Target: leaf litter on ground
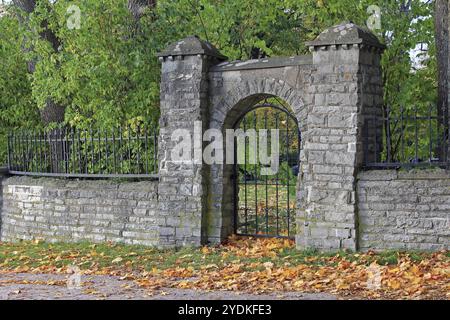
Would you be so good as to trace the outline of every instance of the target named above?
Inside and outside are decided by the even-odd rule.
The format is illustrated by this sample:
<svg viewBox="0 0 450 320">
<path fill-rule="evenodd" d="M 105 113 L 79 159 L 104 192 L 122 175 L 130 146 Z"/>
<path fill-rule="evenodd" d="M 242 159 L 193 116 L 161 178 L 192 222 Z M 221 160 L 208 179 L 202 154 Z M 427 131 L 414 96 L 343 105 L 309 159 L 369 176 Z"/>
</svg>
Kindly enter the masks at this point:
<svg viewBox="0 0 450 320">
<path fill-rule="evenodd" d="M 403 252 L 389 251 L 376 253 L 372 251 L 355 253 L 349 252 L 322 253 L 312 250 L 301 251 L 296 249 L 293 241 L 285 239 L 264 239 L 246 238 L 233 236 L 221 245 L 198 248 L 189 248 L 166 250 L 159 250 L 142 246 L 133 246 L 108 243 L 104 244 L 79 243 L 75 244 L 51 244 L 40 241 L 13 243 L 0 243 L 0 272 L 53 273 L 67 273 L 70 266 L 77 266 L 84 275 L 110 275 L 117 276 L 124 280 L 134 280 L 138 285 L 151 290 L 158 290 L 166 288 L 209 290 L 228 290 L 252 293 L 264 293 L 290 291 L 309 293 L 329 293 L 344 297 L 351 297 L 378 299 L 450 299 L 450 255 L 448 251 L 430 253 L 422 252 Z"/>
</svg>

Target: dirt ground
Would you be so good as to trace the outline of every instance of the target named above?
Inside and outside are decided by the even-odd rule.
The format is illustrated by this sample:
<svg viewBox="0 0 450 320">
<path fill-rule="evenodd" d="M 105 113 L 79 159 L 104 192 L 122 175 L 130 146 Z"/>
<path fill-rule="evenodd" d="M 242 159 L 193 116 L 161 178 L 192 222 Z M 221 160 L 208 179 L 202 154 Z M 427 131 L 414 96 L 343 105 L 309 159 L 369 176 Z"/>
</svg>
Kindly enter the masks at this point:
<svg viewBox="0 0 450 320">
<path fill-rule="evenodd" d="M 139 287 L 133 281 L 123 280 L 117 277 L 109 276 L 81 276 L 81 285 L 71 284 L 69 276 L 48 274 L 8 273 L 6 274 L 0 274 L 0 300 L 174 300 L 172 299 L 181 300 L 336 300 L 338 297 L 328 294 L 309 294 L 293 292 L 288 293 L 284 292 L 260 295 L 249 294 L 226 291 L 218 291 L 210 292 L 169 288 L 152 291 Z"/>
</svg>

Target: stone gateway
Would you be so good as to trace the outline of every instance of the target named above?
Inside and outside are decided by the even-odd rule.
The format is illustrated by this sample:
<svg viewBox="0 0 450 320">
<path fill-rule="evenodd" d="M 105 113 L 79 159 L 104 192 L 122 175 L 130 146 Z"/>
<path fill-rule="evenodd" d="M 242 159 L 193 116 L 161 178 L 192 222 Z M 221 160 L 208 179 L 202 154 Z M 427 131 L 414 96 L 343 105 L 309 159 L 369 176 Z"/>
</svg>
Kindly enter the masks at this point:
<svg viewBox="0 0 450 320">
<path fill-rule="evenodd" d="M 295 196 L 295 241 L 299 249 L 313 248 L 321 250 L 362 249 L 448 249 L 450 241 L 450 174 L 444 170 L 438 173 L 423 171 L 405 173 L 362 170 L 365 150 L 370 152 L 365 155 L 377 160 L 379 146 L 364 137 L 382 129 L 374 125 L 367 127 L 366 119 L 381 117 L 383 97 L 381 57 L 384 47 L 373 34 L 350 22 L 329 28 L 321 33 L 315 41 L 307 42 L 311 55 L 231 62 L 209 43 L 194 36 L 178 41 L 158 55 L 161 63 L 160 126 L 158 149 L 159 175 L 157 181 L 123 182 L 58 180 L 50 178 L 4 177 L 0 191 L 1 241 L 41 238 L 50 241 L 112 241 L 165 247 L 194 246 L 219 243 L 235 232 L 235 195 L 234 166 L 228 164 L 180 163 L 171 159 L 171 151 L 177 142 L 171 139 L 174 130 L 185 129 L 193 136 L 195 124 L 201 121 L 204 131 L 211 128 L 220 130 L 223 134 L 259 102 L 273 98 L 282 100 L 295 118 L 301 132 L 298 175 Z M 204 150 L 205 144 L 194 142 L 192 153 Z"/>
</svg>

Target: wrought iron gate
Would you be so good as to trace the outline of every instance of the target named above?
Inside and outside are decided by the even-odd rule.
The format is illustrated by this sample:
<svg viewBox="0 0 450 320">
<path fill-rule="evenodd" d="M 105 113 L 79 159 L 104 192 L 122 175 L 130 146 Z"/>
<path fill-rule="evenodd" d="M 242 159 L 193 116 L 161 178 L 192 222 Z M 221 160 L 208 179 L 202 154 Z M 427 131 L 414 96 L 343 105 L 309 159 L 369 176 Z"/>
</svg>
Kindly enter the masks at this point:
<svg viewBox="0 0 450 320">
<path fill-rule="evenodd" d="M 299 168 L 299 154 L 301 139 L 300 131 L 296 118 L 290 113 L 285 105 L 277 100 L 277 103 L 265 102 L 255 105 L 237 121 L 234 129 L 240 129 L 247 133 L 254 128 L 256 135 L 256 144 L 252 142 L 258 150 L 262 142 L 268 144 L 268 153 L 271 154 L 272 137 L 270 135 L 272 129 L 278 129 L 278 136 L 279 152 L 278 157 L 279 169 L 271 175 L 263 175 L 261 170 L 269 165 L 261 165 L 259 161 L 250 162 L 251 152 L 250 137 L 241 138 L 241 161 L 236 160 L 234 168 L 235 186 L 235 231 L 237 235 L 263 237 L 293 237 L 295 232 L 296 187 Z M 262 129 L 266 130 L 270 139 L 262 140 L 258 133 Z M 238 146 L 234 154 L 238 154 Z"/>
</svg>

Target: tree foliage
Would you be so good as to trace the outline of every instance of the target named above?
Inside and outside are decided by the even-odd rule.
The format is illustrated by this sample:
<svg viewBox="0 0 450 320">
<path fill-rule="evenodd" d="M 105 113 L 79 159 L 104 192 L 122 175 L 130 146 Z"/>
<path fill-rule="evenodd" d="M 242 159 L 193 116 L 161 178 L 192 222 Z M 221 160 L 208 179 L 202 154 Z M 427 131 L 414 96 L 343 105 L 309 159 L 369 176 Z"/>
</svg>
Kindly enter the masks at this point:
<svg viewBox="0 0 450 320">
<path fill-rule="evenodd" d="M 416 103 L 422 108 L 436 102 L 437 72 L 434 38 L 433 3 L 420 0 L 225 0 L 160 0 L 148 6 L 141 6 L 145 1 L 107 0 L 56 0 L 38 0 L 32 13 L 18 15 L 12 7 L 7 10 L 11 13 L 1 18 L 0 51 L 0 117 L 2 128 L 37 125 L 38 114 L 51 100 L 65 108 L 65 123 L 82 129 L 92 125 L 103 128 L 130 123 L 156 122 L 158 115 L 160 69 L 155 54 L 168 44 L 193 33 L 210 41 L 231 59 L 246 59 L 280 55 L 287 56 L 308 53 L 303 42 L 313 39 L 328 26 L 348 20 L 364 26 L 372 14 L 367 9 L 372 4 L 381 8 L 381 29 L 375 31 L 388 48 L 383 56 L 383 78 L 385 86 L 385 104 L 395 111 L 402 105 L 409 109 Z M 80 28 L 69 28 L 68 23 L 75 13 L 67 9 L 75 4 L 80 10 Z M 41 35 L 47 30 L 57 37 L 58 43 L 56 50 L 52 42 Z M 424 48 L 418 64 L 413 56 L 420 44 Z M 34 72 L 27 75 L 27 64 L 31 61 L 34 65 Z M 4 146 L 0 146 L 0 157 L 4 161 Z"/>
<path fill-rule="evenodd" d="M 23 127 L 34 127 L 39 124 L 38 120 L 39 116 L 31 97 L 32 93 L 32 89 L 27 72 L 27 64 L 24 55 L 22 54 L 21 39 L 21 28 L 15 16 L 7 15 L 0 18 L 0 117 L 0 164 L 6 160 L 7 141 L 6 140 L 7 130 L 12 129 L 17 129 Z"/>
<path fill-rule="evenodd" d="M 155 58 L 155 46 L 150 32 L 135 29 L 134 21 L 124 1 L 118 0 L 96 1 L 79 1 L 80 14 L 80 28 L 67 28 L 68 8 L 74 1 L 60 0 L 53 5 L 52 10 L 47 10 L 48 3 L 40 2 L 31 17 L 30 22 L 37 31 L 44 21 L 49 21 L 49 27 L 57 36 L 60 42 L 60 49 L 55 53 L 45 39 L 31 36 L 33 50 L 30 54 L 30 59 L 39 61 L 33 74 L 33 98 L 39 108 L 43 107 L 49 98 L 66 107 L 66 123 L 76 127 L 95 125 L 106 128 L 119 125 L 126 121 L 154 121 L 157 116 L 158 84 L 159 67 Z M 141 30 L 145 27 L 142 23 Z"/>
</svg>

